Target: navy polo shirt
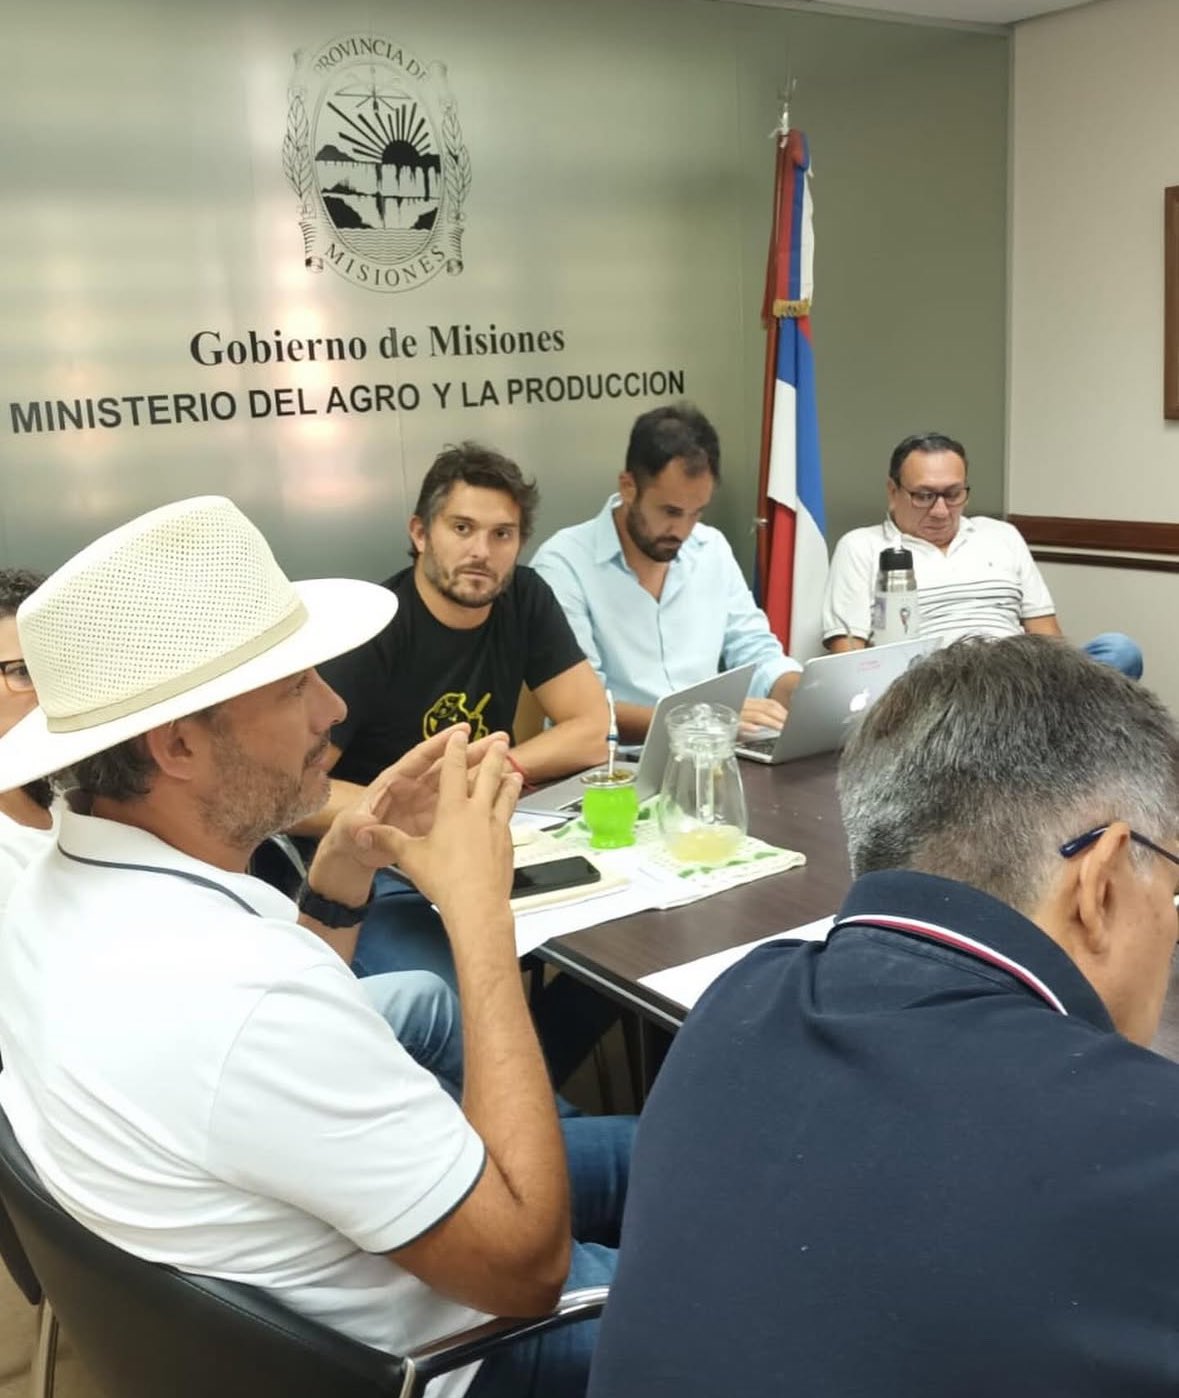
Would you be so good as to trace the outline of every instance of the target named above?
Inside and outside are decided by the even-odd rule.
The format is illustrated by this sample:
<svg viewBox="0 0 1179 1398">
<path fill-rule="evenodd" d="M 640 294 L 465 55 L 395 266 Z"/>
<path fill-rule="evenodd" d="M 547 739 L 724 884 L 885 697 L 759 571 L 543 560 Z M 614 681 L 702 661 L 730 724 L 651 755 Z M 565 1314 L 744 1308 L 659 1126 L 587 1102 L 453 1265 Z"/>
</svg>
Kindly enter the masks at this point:
<svg viewBox="0 0 1179 1398">
<path fill-rule="evenodd" d="M 1049 1398 L 1130 1398 L 1179 1393 L 1179 1067 L 1119 1036 L 1091 986 L 1064 952 L 1032 923 L 986 894 L 942 878 L 892 871 L 863 877 L 853 887 L 839 916 L 865 925 L 838 926 L 826 944 L 781 941 L 753 951 L 714 985 L 680 1030 L 639 1123 L 619 1260 L 591 1377 L 590 1398 L 714 1398 L 778 1394 L 801 1398 Z"/>
</svg>

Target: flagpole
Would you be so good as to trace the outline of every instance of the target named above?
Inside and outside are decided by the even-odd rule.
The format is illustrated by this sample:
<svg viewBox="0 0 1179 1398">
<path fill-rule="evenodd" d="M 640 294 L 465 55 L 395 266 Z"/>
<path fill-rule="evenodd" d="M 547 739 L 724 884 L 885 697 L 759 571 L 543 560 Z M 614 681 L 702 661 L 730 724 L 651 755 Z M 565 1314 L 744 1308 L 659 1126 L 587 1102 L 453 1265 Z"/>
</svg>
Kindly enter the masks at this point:
<svg viewBox="0 0 1179 1398">
<path fill-rule="evenodd" d="M 766 330 L 766 351 L 763 381 L 762 418 L 756 520 L 756 570 L 759 600 L 764 604 L 767 593 L 770 541 L 768 492 L 779 333 L 779 321 L 773 310 L 774 302 L 778 295 L 779 271 L 778 267 L 787 138 L 789 129 L 789 92 L 783 104 L 778 126 L 773 133 L 776 149 L 772 219 L 761 319 Z"/>
</svg>

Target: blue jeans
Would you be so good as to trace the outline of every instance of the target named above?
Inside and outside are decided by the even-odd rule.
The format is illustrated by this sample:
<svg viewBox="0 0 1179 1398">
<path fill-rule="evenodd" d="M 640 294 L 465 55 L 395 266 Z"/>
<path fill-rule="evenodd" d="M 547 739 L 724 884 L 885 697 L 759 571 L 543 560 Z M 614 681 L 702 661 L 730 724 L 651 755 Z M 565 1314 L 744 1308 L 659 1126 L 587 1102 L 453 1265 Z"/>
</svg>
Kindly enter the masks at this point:
<svg viewBox="0 0 1179 1398">
<path fill-rule="evenodd" d="M 1131 679 L 1137 680 L 1142 677 L 1144 665 L 1142 650 L 1130 636 L 1115 632 L 1109 632 L 1100 634 L 1080 648 L 1095 660 L 1117 670 Z"/>
<path fill-rule="evenodd" d="M 455 991 L 457 987 L 456 974 L 448 939 L 438 914 L 417 890 L 385 868 L 375 873 L 372 891 L 372 904 L 362 923 L 352 964 L 358 978 L 391 971 L 427 970 L 444 981 Z"/>
<path fill-rule="evenodd" d="M 562 1122 L 571 1181 L 574 1243 L 565 1291 L 611 1283 L 617 1258 L 616 1245 L 625 1196 L 635 1117 L 584 1117 Z M 597 1320 L 571 1325 L 505 1348 L 483 1362 L 468 1392 L 471 1398 L 582 1398 L 586 1390 L 589 1368 L 599 1327 Z"/>
<path fill-rule="evenodd" d="M 460 1012 L 457 996 L 441 978 L 426 971 L 407 971 L 369 976 L 360 982 L 362 991 L 413 1059 L 436 1076 L 445 1090 L 457 1099 L 461 1096 L 463 1061 Z"/>
<path fill-rule="evenodd" d="M 351 969 L 361 978 L 388 972 L 429 971 L 457 992 L 457 980 L 449 942 L 439 916 L 418 891 L 388 870 L 377 870 L 373 885 L 373 902 L 361 926 Z M 558 1087 L 585 1057 L 620 1013 L 612 1001 L 563 974 L 545 986 L 534 1009 L 535 1024 L 554 1081 Z"/>
</svg>

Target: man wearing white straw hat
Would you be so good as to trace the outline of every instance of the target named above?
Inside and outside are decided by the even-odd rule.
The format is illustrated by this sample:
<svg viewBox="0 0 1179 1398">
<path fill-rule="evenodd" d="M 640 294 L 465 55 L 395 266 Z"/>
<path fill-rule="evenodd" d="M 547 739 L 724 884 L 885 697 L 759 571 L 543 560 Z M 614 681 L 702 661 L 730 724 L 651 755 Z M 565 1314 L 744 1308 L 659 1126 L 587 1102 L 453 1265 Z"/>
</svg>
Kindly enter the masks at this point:
<svg viewBox="0 0 1179 1398">
<path fill-rule="evenodd" d="M 0 1104 L 47 1187 L 69 1211 L 103 1237 L 143 1257 L 264 1287 L 295 1308 L 370 1344 L 400 1351 L 493 1314 L 543 1312 L 563 1288 L 609 1280 L 615 1253 L 596 1243 L 570 1243 L 570 1194 L 582 1237 L 608 1238 L 618 1228 L 632 1123 L 578 1118 L 561 1129 L 520 986 L 510 911 L 510 818 L 520 780 L 506 765 L 503 734 L 470 745 L 464 728 L 438 734 L 385 771 L 322 839 L 297 907 L 244 870 L 257 842 L 318 808 L 327 797 L 327 738 L 345 707 L 312 668 L 386 626 L 397 604 L 387 589 L 344 579 L 289 583 L 259 533 L 227 499 L 206 497 L 162 507 L 104 536 L 65 564 L 19 609 L 17 628 L 40 706 L 0 740 L 0 791 L 69 767 L 76 783 L 55 844 L 16 885 L 0 937 Z M 439 907 L 452 942 L 462 1002 L 466 1073 L 461 1109 L 405 1052 L 366 999 L 347 965 L 377 866 L 395 861 Z M 595 1327 L 559 1331 L 437 1383 L 438 1394 L 580 1393 Z"/>
</svg>

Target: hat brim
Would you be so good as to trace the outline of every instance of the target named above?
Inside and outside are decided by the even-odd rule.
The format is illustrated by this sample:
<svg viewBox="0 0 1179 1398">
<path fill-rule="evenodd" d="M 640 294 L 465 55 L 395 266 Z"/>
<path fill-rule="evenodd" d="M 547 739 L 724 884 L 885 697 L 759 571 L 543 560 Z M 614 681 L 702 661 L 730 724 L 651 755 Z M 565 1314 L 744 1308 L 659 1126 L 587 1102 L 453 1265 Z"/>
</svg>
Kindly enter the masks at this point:
<svg viewBox="0 0 1179 1398">
<path fill-rule="evenodd" d="M 254 690 L 348 652 L 374 636 L 391 621 L 397 609 L 397 599 L 386 587 L 349 579 L 320 579 L 293 584 L 307 609 L 307 620 L 296 632 L 224 674 L 139 711 L 85 729 L 61 733 L 50 732 L 43 709 L 36 708 L 0 738 L 0 791 L 7 791 L 56 772 L 158 726 Z"/>
</svg>

